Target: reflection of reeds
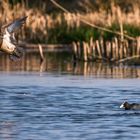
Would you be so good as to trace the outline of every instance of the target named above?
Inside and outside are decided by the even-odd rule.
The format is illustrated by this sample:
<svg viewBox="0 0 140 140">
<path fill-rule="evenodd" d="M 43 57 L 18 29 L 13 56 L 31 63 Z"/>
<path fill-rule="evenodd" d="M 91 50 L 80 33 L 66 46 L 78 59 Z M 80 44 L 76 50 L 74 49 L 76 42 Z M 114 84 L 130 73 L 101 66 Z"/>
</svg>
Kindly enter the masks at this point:
<svg viewBox="0 0 140 140">
<path fill-rule="evenodd" d="M 2 5 L 0 7 L 0 15 L 1 23 L 6 23 L 18 17 L 25 15 L 29 16 L 29 20 L 26 25 L 26 30 L 22 32 L 20 38 L 25 39 L 28 41 L 41 42 L 46 42 L 49 38 L 49 29 L 55 28 L 59 26 L 61 27 L 66 24 L 67 30 L 77 27 L 81 26 L 80 19 L 79 20 L 80 14 L 86 20 L 97 25 L 104 26 L 110 26 L 115 23 L 121 24 L 120 25 L 121 29 L 123 24 L 130 24 L 135 26 L 139 26 L 140 24 L 140 10 L 138 6 L 134 6 L 132 11 L 128 13 L 122 12 L 120 8 L 112 4 L 110 11 L 110 12 L 101 9 L 99 12 L 81 13 L 65 13 L 57 14 L 56 16 L 52 15 L 49 15 L 41 10 L 35 8 L 31 9 L 28 8 L 28 4 L 22 3 L 23 4 L 18 3 L 15 5 L 11 6 L 8 2 L 2 1 Z M 54 36 L 58 36 L 55 33 Z M 119 11 L 119 14 L 116 13 Z"/>
<path fill-rule="evenodd" d="M 66 72 L 75 74 L 88 76 L 90 75 L 94 76 L 98 78 L 102 77 L 109 78 L 140 78 L 140 68 L 131 67 L 127 66 L 116 66 L 100 63 L 90 63 L 86 62 L 84 63 L 78 62 L 74 67 L 73 64 L 72 65 L 71 61 L 67 61 L 67 63 L 64 62 L 64 59 L 62 54 L 58 55 L 60 56 L 54 57 L 52 59 L 52 53 L 49 57 L 49 54 L 46 54 L 45 56 L 45 60 L 40 65 L 40 55 L 39 53 L 33 54 L 35 53 L 26 53 L 25 58 L 20 61 L 20 63 L 18 62 L 10 61 L 8 56 L 7 56 L 3 54 L 0 55 L 0 71 L 41 71 L 39 72 L 48 71 L 54 71 L 54 70 L 59 72 Z M 65 56 L 65 60 L 68 60 L 68 58 L 69 57 Z M 47 55 L 48 55 L 47 58 L 46 55 Z"/>
<path fill-rule="evenodd" d="M 86 62 L 84 63 L 77 63 L 77 64 L 74 71 L 75 74 L 79 74 L 87 76 L 91 75 L 96 77 L 99 78 L 139 78 L 140 76 L 140 70 L 139 68 L 124 66 L 115 66 L 107 65 L 107 64 L 105 65 L 101 63 L 90 63 Z"/>
</svg>

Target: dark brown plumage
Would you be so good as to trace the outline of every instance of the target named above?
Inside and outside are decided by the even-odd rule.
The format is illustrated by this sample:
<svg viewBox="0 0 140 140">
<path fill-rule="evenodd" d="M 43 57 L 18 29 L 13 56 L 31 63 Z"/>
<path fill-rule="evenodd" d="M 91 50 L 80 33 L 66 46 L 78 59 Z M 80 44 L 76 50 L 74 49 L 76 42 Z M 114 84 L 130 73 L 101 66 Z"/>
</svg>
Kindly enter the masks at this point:
<svg viewBox="0 0 140 140">
<path fill-rule="evenodd" d="M 140 104 L 136 103 L 133 103 L 131 104 L 127 102 L 125 102 L 121 104 L 120 108 L 124 108 L 126 110 L 140 110 Z"/>
</svg>

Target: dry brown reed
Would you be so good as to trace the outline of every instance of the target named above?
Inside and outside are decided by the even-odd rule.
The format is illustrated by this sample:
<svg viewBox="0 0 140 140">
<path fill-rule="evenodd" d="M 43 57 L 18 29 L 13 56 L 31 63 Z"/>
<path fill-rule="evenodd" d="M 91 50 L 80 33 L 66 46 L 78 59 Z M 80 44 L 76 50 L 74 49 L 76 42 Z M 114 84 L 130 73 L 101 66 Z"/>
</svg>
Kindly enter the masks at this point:
<svg viewBox="0 0 140 140">
<path fill-rule="evenodd" d="M 31 9 L 27 8 L 29 7 L 23 3 L 22 4 L 18 3 L 16 5 L 12 6 L 6 1 L 2 1 L 2 5 L 0 7 L 0 14 L 1 24 L 4 24 L 16 18 L 26 15 L 30 18 L 27 19 L 29 19 L 25 27 L 26 29 L 27 30 L 23 30 L 19 37 L 26 40 L 26 41 L 35 40 L 37 42 L 41 40 L 47 40 L 48 38 L 48 30 L 62 25 L 65 23 L 66 24 L 68 29 L 81 26 L 80 20 L 79 18 L 80 16 L 84 17 L 84 19 L 91 23 L 102 26 L 110 26 L 114 23 L 116 23 L 120 24 L 121 31 L 122 33 L 123 28 L 123 24 L 130 24 L 135 26 L 139 26 L 140 24 L 140 10 L 138 6 L 136 4 L 133 8 L 133 11 L 126 13 L 121 10 L 120 7 L 116 6 L 112 4 L 110 11 L 111 12 L 108 12 L 102 9 L 99 10 L 99 12 L 81 13 L 60 13 L 56 15 L 58 16 L 50 15 L 46 14 L 48 13 L 43 12 L 40 10 L 35 8 Z"/>
<path fill-rule="evenodd" d="M 120 38 L 116 38 L 116 37 L 111 41 L 106 41 L 102 38 L 98 40 L 94 40 L 91 38 L 89 43 L 84 42 L 80 44 L 79 42 L 73 42 L 73 50 L 74 58 L 76 61 L 78 60 L 87 62 L 92 61 L 100 61 L 120 63 L 137 58 L 140 58 L 140 38 L 137 38 L 136 41 L 131 41 L 131 42 L 127 40 L 123 40 L 123 42 Z"/>
</svg>

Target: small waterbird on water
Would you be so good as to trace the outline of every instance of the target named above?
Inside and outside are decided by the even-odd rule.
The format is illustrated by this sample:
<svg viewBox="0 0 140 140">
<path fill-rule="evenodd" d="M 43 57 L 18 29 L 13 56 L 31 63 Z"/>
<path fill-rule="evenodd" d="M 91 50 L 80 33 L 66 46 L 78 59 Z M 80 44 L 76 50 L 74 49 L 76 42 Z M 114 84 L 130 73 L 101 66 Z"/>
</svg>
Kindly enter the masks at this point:
<svg viewBox="0 0 140 140">
<path fill-rule="evenodd" d="M 125 102 L 121 104 L 120 108 L 124 108 L 126 110 L 140 110 L 140 104 L 136 103 L 133 103 L 131 104 L 125 101 Z"/>
<path fill-rule="evenodd" d="M 0 45 L 0 51 L 2 51 L 10 55 L 10 58 L 13 59 L 15 58 L 16 60 L 16 58 L 19 59 L 21 58 L 23 54 L 23 50 L 19 47 L 18 43 L 15 37 L 15 32 L 24 24 L 25 24 L 27 17 L 26 15 L 25 17 L 19 18 L 8 24 L 1 27 Z"/>
</svg>

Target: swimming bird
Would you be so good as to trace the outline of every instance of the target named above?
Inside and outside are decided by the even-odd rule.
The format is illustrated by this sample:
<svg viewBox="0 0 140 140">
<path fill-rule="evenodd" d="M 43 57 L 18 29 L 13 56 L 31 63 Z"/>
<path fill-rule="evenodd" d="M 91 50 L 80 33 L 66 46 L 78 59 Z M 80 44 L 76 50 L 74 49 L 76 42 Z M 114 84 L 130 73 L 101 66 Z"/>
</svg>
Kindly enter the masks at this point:
<svg viewBox="0 0 140 140">
<path fill-rule="evenodd" d="M 140 110 L 140 104 L 136 103 L 133 103 L 131 104 L 125 101 L 125 102 L 121 104 L 120 108 L 124 108 L 126 110 Z"/>
<path fill-rule="evenodd" d="M 13 56 L 19 58 L 22 56 L 23 52 L 21 50 L 15 37 L 15 32 L 24 24 L 25 24 L 27 17 L 26 15 L 25 17 L 19 18 L 12 22 L 6 25 L 2 26 L 1 30 L 0 43 L 0 50 L 10 55 L 11 56 Z"/>
</svg>

